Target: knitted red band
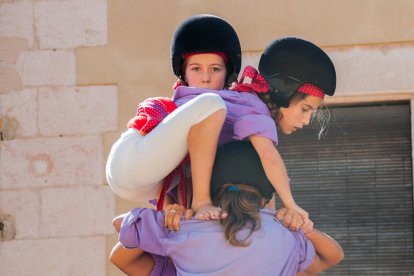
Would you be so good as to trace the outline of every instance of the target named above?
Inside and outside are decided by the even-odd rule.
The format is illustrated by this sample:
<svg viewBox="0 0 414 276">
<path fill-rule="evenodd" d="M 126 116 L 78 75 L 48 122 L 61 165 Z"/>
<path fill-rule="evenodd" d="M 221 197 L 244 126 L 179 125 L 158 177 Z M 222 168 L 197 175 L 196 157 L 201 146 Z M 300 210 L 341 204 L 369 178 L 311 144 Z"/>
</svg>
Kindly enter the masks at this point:
<svg viewBox="0 0 414 276">
<path fill-rule="evenodd" d="M 324 98 L 325 94 L 323 90 L 316 86 L 309 83 L 305 83 L 297 89 L 297 91 L 303 93 L 318 97 L 323 98 Z"/>
</svg>

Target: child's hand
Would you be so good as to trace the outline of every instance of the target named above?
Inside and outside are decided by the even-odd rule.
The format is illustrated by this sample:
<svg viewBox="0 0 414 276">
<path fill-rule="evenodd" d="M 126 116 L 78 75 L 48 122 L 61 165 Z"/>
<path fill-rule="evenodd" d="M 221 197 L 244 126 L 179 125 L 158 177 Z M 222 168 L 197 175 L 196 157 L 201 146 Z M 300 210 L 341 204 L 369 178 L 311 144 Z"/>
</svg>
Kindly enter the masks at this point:
<svg viewBox="0 0 414 276">
<path fill-rule="evenodd" d="M 302 226 L 301 229 L 305 235 L 311 233 L 313 230 L 313 223 L 309 218 L 308 222 L 309 220 L 309 223 L 305 225 Z"/>
<path fill-rule="evenodd" d="M 309 221 L 309 213 L 297 205 L 292 208 L 292 209 L 296 210 L 302 217 L 304 221 L 304 224 L 307 224 Z"/>
<path fill-rule="evenodd" d="M 282 208 L 277 211 L 276 217 L 282 222 L 283 226 L 284 226 L 292 231 L 299 231 L 304 222 L 302 215 L 297 211 L 298 210 L 293 209 Z"/>
<path fill-rule="evenodd" d="M 185 213 L 185 217 L 186 221 L 191 219 L 193 215 L 193 211 L 182 206 L 177 204 L 170 204 L 165 207 L 163 211 L 165 215 L 164 226 L 170 230 L 178 231 L 180 226 L 180 221 Z"/>
<path fill-rule="evenodd" d="M 313 222 L 309 219 L 309 215 L 308 212 L 307 212 L 300 207 L 296 205 L 296 206 L 294 209 L 298 211 L 301 215 L 303 219 L 304 222 L 301 228 L 304 232 L 305 233 L 311 232 L 313 229 Z"/>
<path fill-rule="evenodd" d="M 309 216 L 308 212 L 303 209 L 297 205 L 295 204 L 291 207 L 285 207 L 288 209 L 292 209 L 299 213 L 302 217 L 304 222 L 302 226 L 300 227 L 308 227 L 309 221 Z"/>
</svg>

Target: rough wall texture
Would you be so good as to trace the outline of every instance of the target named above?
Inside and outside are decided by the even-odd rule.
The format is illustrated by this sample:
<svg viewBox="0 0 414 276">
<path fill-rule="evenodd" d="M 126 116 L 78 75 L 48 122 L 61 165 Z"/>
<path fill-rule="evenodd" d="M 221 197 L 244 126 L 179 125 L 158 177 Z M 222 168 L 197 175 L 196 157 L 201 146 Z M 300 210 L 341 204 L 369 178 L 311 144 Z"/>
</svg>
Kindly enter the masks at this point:
<svg viewBox="0 0 414 276">
<path fill-rule="evenodd" d="M 76 48 L 103 45 L 107 44 L 107 0 L 83 0 L 78 1 L 0 1 L 0 118 L 16 124 L 3 124 L 2 132 L 7 134 L 14 125 L 14 136 L 3 135 L 0 144 L 0 218 L 1 222 L 0 261 L 1 275 L 105 275 L 107 269 L 106 236 L 112 234 L 111 220 L 115 213 L 115 197 L 105 183 L 104 174 L 105 158 L 103 144 L 103 133 L 118 130 L 117 85 L 96 85 L 92 83 L 82 86 L 76 84 Z"/>
<path fill-rule="evenodd" d="M 0 275 L 121 275 L 117 269 L 107 263 L 106 258 L 116 239 L 111 226 L 111 217 L 136 205 L 116 198 L 106 184 L 104 177 L 104 164 L 110 147 L 133 114 L 137 103 L 147 97 L 158 95 L 170 96 L 174 77 L 170 69 L 169 50 L 171 36 L 176 26 L 186 17 L 200 13 L 212 13 L 227 19 L 238 31 L 244 52 L 243 64 L 257 65 L 262 50 L 270 41 L 280 36 L 293 35 L 304 37 L 323 47 L 333 59 L 338 73 L 338 94 L 327 102 L 357 103 L 367 101 L 410 100 L 414 94 L 414 19 L 412 15 L 414 2 L 410 0 L 288 1 L 196 1 L 190 0 L 174 1 L 100 0 L 0 0 L 0 119 L 13 123 L 6 124 L 9 130 L 0 127 L 4 140 L 0 141 L 0 217 L 4 222 L 0 230 L 10 230 L 0 243 Z"/>
</svg>

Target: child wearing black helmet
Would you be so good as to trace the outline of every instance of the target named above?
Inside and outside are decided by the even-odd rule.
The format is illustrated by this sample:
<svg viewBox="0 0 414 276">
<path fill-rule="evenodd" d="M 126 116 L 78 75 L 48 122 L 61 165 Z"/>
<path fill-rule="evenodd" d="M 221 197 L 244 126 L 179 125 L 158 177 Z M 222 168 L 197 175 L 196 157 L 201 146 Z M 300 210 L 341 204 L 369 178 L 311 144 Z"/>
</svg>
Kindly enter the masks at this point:
<svg viewBox="0 0 414 276">
<path fill-rule="evenodd" d="M 180 230 L 176 232 L 167 231 L 163 226 L 163 215 L 153 210 L 136 208 L 125 215 L 120 230 L 120 241 L 127 248 L 134 250 L 144 250 L 158 255 L 172 258 L 174 265 L 165 258 L 161 271 L 159 266 L 143 266 L 143 260 L 149 255 L 144 254 L 130 261 L 126 261 L 121 267 L 130 275 L 137 273 L 155 275 L 278 275 L 283 276 L 306 275 L 316 275 L 339 263 L 343 257 L 343 250 L 332 238 L 311 227 L 302 232 L 293 232 L 283 227 L 282 223 L 285 210 L 278 211 L 276 220 L 276 210 L 262 209 L 266 202 L 271 199 L 274 189 L 267 178 L 258 155 L 249 141 L 233 141 L 222 146 L 218 149 L 212 174 L 211 193 L 215 203 L 227 211 L 228 216 L 218 221 L 183 221 Z"/>
<path fill-rule="evenodd" d="M 173 72 L 181 79 L 175 86 L 188 85 L 205 89 L 205 93 L 183 104 L 179 104 L 167 98 L 151 98 L 140 104 L 136 115 L 128 124 L 129 128 L 112 147 L 106 167 L 107 180 L 115 193 L 121 197 L 135 201 L 146 201 L 156 198 L 160 187 L 160 183 L 164 183 L 157 206 L 161 210 L 165 194 L 173 188 L 178 175 L 179 198 L 186 206 L 185 179 L 184 169 L 177 165 L 190 153 L 193 193 L 192 207 L 201 218 L 210 219 L 217 218 L 220 209 L 212 206 L 209 191 L 210 175 L 219 136 L 226 114 L 226 105 L 219 95 L 207 92 L 224 89 L 237 78 L 241 64 L 241 49 L 237 34 L 229 23 L 218 17 L 204 14 L 191 17 L 186 20 L 177 28 L 172 41 L 171 52 Z"/>
<path fill-rule="evenodd" d="M 240 69 L 241 59 L 240 45 L 236 32 L 227 22 L 215 16 L 207 15 L 198 15 L 185 20 L 175 32 L 171 49 L 173 71 L 179 78 L 172 101 L 165 98 L 151 99 L 140 104 L 137 114 L 130 123 L 130 127 L 113 146 L 109 155 L 106 169 L 108 182 L 115 193 L 124 198 L 137 201 L 147 200 L 156 197 L 160 182 L 165 178 L 157 206 L 158 211 L 162 209 L 165 195 L 176 175 L 179 175 L 179 195 L 185 207 L 187 197 L 185 191 L 184 173 L 182 168 L 174 169 L 188 152 L 190 156 L 193 194 L 191 206 L 196 213 L 195 217 L 199 219 L 217 219 L 221 210 L 212 205 L 209 189 L 212 166 L 217 145 L 236 140 L 250 139 L 258 152 L 268 177 L 275 188 L 285 207 L 300 212 L 307 222 L 308 214 L 296 204 L 292 196 L 284 163 L 276 149 L 277 139 L 276 125 L 269 112 L 269 108 L 255 93 L 242 93 L 222 89 L 234 82 Z"/>
</svg>

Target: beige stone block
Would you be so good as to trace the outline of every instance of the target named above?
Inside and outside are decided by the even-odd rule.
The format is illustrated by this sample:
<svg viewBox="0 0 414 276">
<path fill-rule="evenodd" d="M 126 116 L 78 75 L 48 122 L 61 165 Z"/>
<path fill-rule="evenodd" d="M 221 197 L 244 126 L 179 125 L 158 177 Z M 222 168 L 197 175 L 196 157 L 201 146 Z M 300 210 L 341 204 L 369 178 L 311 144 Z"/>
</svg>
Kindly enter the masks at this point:
<svg viewBox="0 0 414 276">
<path fill-rule="evenodd" d="M 0 95 L 0 117 L 6 117 L 14 119 L 17 123 L 16 134 L 15 132 L 16 137 L 32 137 L 36 135 L 38 127 L 37 126 L 38 111 L 37 108 L 37 91 L 34 89 L 26 89 L 21 91 L 5 95 Z"/>
<path fill-rule="evenodd" d="M 6 63 L 7 64 L 15 64 L 17 58 L 22 52 L 27 50 L 28 48 L 28 41 L 20 38 L 12 38 L 0 37 L 0 61 L 2 61 Z"/>
<path fill-rule="evenodd" d="M 15 239 L 20 239 L 39 238 L 40 206 L 40 200 L 39 193 L 34 190 L 24 189 L 26 190 L 18 189 L 9 191 L 2 190 L 0 193 L 0 210 L 5 213 L 12 216 L 15 221 L 16 234 Z"/>
<path fill-rule="evenodd" d="M 39 89 L 39 129 L 41 134 L 46 136 L 65 135 L 93 134 L 116 130 L 118 125 L 117 91 L 116 86 L 89 86 L 87 87 L 77 87 L 56 89 L 48 88 L 43 88 Z"/>
<path fill-rule="evenodd" d="M 75 83 L 76 75 L 76 63 L 75 56 L 73 51 L 27 51 L 20 55 L 17 60 L 17 68 L 21 76 L 24 85 L 42 86 L 53 85 L 72 85 Z"/>
<path fill-rule="evenodd" d="M 85 236 L 101 235 L 115 233 L 111 223 L 115 215 L 115 196 L 108 186 L 102 186 L 95 187 L 86 187 L 58 188 L 44 189 L 41 193 L 41 215 L 40 232 L 43 237 Z"/>
<path fill-rule="evenodd" d="M 73 0 L 71 1 L 40 1 L 34 3 L 34 18 L 35 26 L 39 36 L 40 48 L 73 48 L 81 46 L 88 46 L 103 45 L 107 43 L 107 1 L 101 0 Z"/>
<path fill-rule="evenodd" d="M 331 57 L 335 65 L 337 73 L 337 95 L 367 94 L 374 93 L 389 93 L 414 91 L 414 78 L 411 76 L 414 71 L 414 44 L 397 44 L 393 45 L 373 46 L 366 46 L 339 48 L 330 49 L 328 53 Z"/>
<path fill-rule="evenodd" d="M 23 240 L 6 242 L 2 242 L 0 249 L 0 264 L 2 276 L 31 276 L 36 275 L 49 276 L 72 276 L 77 275 L 100 276 L 105 275 L 106 260 L 105 259 L 105 237 L 84 237 L 82 238 L 63 238 L 30 240 Z"/>
<path fill-rule="evenodd" d="M 0 144 L 0 189 L 14 189 L 28 187 L 34 188 L 43 187 L 80 186 L 101 186 L 104 182 L 104 165 L 102 143 L 102 137 L 87 136 L 89 137 L 70 137 L 48 138 L 18 140 L 2 141 Z"/>
<path fill-rule="evenodd" d="M 0 95 L 3 94 L 13 91 L 20 90 L 22 87 L 22 85 L 19 74 L 14 69 L 7 67 L 0 67 Z"/>
<path fill-rule="evenodd" d="M 22 38 L 28 41 L 29 46 L 33 46 L 34 41 L 33 34 L 33 4 L 29 1 L 14 1 L 10 3 L 0 3 L 0 36 L 7 37 L 13 37 Z"/>
<path fill-rule="evenodd" d="M 242 61 L 241 70 L 239 76 L 240 77 L 242 73 L 244 68 L 248 65 L 252 66 L 257 69 L 258 69 L 258 66 L 260 58 L 262 53 L 261 51 L 256 51 L 258 52 L 248 52 L 242 53 Z"/>
</svg>

